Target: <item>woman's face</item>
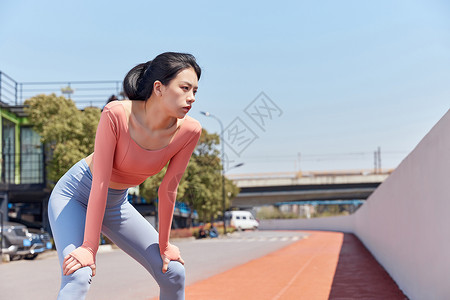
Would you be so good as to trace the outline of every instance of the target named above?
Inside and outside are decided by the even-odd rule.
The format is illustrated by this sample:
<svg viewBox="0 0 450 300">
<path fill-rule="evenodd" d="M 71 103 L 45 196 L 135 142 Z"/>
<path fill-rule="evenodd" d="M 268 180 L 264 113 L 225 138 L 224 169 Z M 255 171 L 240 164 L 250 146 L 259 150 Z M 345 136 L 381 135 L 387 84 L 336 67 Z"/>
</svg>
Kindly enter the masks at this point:
<svg viewBox="0 0 450 300">
<path fill-rule="evenodd" d="M 198 87 L 198 81 L 197 76 L 193 68 L 189 68 L 183 70 L 179 72 L 177 76 L 173 79 L 170 82 L 167 86 L 162 85 L 161 87 L 162 103 L 168 114 L 168 115 L 173 116 L 179 118 L 184 118 L 187 113 L 191 108 L 192 104 L 195 100 L 195 95 L 197 91 Z"/>
</svg>

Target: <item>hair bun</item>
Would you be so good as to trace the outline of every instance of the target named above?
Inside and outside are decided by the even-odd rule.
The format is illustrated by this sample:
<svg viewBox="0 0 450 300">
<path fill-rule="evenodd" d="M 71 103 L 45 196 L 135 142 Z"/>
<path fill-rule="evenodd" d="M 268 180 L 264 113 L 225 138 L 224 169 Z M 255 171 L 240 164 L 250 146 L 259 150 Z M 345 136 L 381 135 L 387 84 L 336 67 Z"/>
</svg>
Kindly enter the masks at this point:
<svg viewBox="0 0 450 300">
<path fill-rule="evenodd" d="M 141 72 L 139 76 L 139 80 L 140 79 L 144 76 L 145 73 L 149 68 L 152 62 L 152 60 L 151 60 L 147 62 L 143 64 L 142 63 L 142 68 Z"/>
</svg>

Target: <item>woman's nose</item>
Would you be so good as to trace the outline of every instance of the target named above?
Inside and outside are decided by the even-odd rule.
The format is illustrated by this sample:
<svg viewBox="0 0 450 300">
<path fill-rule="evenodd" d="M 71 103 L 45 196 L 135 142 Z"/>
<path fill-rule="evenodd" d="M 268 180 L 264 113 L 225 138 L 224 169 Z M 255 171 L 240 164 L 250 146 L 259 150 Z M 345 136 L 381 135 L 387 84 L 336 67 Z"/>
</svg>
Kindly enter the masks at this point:
<svg viewBox="0 0 450 300">
<path fill-rule="evenodd" d="M 191 103 L 195 102 L 195 96 L 192 92 L 192 94 L 190 94 L 187 100 Z"/>
</svg>

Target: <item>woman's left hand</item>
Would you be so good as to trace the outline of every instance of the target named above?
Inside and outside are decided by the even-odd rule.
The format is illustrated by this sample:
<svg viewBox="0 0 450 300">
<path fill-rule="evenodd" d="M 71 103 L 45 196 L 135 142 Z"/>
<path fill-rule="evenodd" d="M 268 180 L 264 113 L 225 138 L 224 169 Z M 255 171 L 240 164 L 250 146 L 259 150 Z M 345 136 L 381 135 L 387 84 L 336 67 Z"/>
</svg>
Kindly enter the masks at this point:
<svg viewBox="0 0 450 300">
<path fill-rule="evenodd" d="M 165 273 L 167 272 L 169 263 L 171 261 L 177 261 L 184 265 L 184 261 L 181 257 L 179 248 L 176 246 L 169 243 L 167 247 L 163 253 L 161 254 L 162 262 L 163 260 L 162 272 Z"/>
<path fill-rule="evenodd" d="M 83 247 L 79 247 L 73 251 L 65 256 L 63 263 L 63 275 L 69 275 L 73 273 L 77 270 L 83 267 L 88 266 L 92 269 L 92 276 L 95 276 L 96 272 L 96 267 L 94 259 L 90 251 Z"/>
</svg>

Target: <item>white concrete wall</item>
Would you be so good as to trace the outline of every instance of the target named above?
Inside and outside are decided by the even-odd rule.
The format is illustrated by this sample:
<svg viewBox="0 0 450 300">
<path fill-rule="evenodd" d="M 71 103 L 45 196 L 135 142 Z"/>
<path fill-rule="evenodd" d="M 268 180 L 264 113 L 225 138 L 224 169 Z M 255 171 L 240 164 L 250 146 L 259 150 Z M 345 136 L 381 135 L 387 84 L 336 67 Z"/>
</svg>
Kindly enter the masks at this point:
<svg viewBox="0 0 450 300">
<path fill-rule="evenodd" d="M 350 215 L 348 216 L 326 217 L 321 218 L 303 219 L 280 219 L 264 220 L 260 220 L 260 224 L 259 229 L 262 230 L 324 230 L 329 231 L 354 232 L 354 215 Z"/>
<path fill-rule="evenodd" d="M 407 296 L 413 299 L 450 299 L 450 110 L 432 129 L 391 175 L 388 179 L 381 184 L 362 207 L 355 213 L 355 233 L 397 283 Z"/>
</svg>

